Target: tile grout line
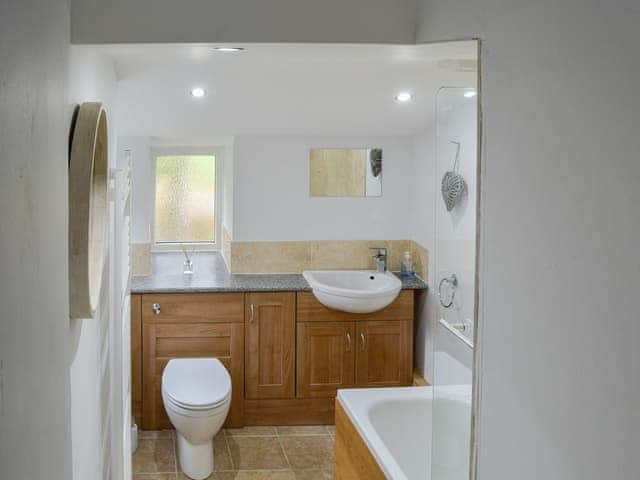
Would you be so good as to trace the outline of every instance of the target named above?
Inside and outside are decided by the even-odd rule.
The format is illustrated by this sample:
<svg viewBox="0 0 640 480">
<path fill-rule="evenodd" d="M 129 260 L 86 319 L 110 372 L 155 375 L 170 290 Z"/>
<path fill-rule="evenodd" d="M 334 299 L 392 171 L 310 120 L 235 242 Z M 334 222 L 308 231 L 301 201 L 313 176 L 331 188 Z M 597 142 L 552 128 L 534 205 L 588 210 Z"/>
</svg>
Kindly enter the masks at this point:
<svg viewBox="0 0 640 480">
<path fill-rule="evenodd" d="M 178 462 L 177 441 L 177 433 L 175 430 L 171 438 L 173 443 L 174 452 L 175 472 L 175 476 L 176 480 L 178 480 L 178 475 L 179 471 Z"/>
<path fill-rule="evenodd" d="M 289 459 L 288 455 L 287 455 L 283 445 L 282 440 L 278 431 L 277 427 L 274 427 L 278 443 L 282 451 L 284 457 L 290 470 L 293 471 L 293 468 Z"/>
<path fill-rule="evenodd" d="M 228 430 L 224 429 L 223 434 L 227 451 L 231 465 L 231 466 L 234 472 L 235 470 L 235 466 L 231 452 L 227 436 L 227 431 Z M 214 456 L 215 454 L 215 449 L 214 451 Z M 215 461 L 215 456 L 214 458 L 214 463 Z M 215 465 L 214 468 L 215 470 Z"/>
<path fill-rule="evenodd" d="M 221 473 L 229 473 L 250 472 L 289 472 L 293 470 L 290 468 L 247 468 L 239 470 L 219 470 L 214 472 L 214 474 Z M 313 470 L 318 468 L 313 467 L 308 469 L 301 469 L 304 470 Z"/>
</svg>

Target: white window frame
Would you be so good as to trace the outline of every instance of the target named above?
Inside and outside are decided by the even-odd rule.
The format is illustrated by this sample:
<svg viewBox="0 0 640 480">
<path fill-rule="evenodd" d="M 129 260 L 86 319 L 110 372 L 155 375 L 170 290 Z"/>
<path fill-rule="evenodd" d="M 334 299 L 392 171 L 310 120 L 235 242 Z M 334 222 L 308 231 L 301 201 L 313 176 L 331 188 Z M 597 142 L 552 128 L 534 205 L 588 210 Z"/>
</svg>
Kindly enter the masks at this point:
<svg viewBox="0 0 640 480">
<path fill-rule="evenodd" d="M 224 196 L 223 192 L 224 184 L 224 177 L 223 173 L 225 152 L 225 146 L 172 146 L 152 147 L 152 198 L 151 241 L 151 252 L 182 251 L 182 246 L 192 248 L 196 251 L 219 251 L 221 247 L 221 235 L 223 206 Z M 157 157 L 162 156 L 182 156 L 184 155 L 208 155 L 215 156 L 215 178 L 214 235 L 214 242 L 203 242 L 157 243 L 155 238 L 156 188 L 156 179 Z"/>
</svg>

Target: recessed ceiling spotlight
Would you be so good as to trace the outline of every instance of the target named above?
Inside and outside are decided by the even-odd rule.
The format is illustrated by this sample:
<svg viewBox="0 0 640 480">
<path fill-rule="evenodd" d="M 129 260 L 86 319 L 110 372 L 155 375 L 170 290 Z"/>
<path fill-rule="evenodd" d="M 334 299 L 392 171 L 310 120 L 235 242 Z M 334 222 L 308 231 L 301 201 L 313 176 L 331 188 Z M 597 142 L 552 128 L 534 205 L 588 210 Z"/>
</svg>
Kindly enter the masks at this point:
<svg viewBox="0 0 640 480">
<path fill-rule="evenodd" d="M 399 92 L 395 97 L 395 98 L 398 102 L 405 103 L 410 101 L 413 99 L 413 95 L 409 92 Z"/>
<path fill-rule="evenodd" d="M 220 46 L 218 47 L 214 47 L 213 50 L 219 52 L 229 53 L 234 52 L 240 52 L 245 50 L 245 48 L 241 47 L 230 47 Z"/>
<path fill-rule="evenodd" d="M 205 96 L 206 95 L 206 91 L 202 88 L 200 87 L 196 87 L 192 89 L 191 90 L 191 95 L 195 98 L 201 98 Z"/>
<path fill-rule="evenodd" d="M 477 94 L 478 93 L 474 90 L 469 90 L 464 93 L 464 97 L 468 98 L 472 98 L 476 96 Z"/>
</svg>

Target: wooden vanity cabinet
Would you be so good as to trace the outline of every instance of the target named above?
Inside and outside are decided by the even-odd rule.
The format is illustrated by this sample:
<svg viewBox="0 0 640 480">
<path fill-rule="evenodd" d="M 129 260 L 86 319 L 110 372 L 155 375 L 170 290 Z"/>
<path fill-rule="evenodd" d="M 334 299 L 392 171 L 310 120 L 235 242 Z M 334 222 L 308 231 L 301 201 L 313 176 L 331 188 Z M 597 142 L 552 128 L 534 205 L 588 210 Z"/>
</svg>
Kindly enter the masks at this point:
<svg viewBox="0 0 640 480">
<path fill-rule="evenodd" d="M 296 393 L 298 398 L 335 397 L 338 388 L 408 386 L 412 384 L 413 360 L 413 291 L 402 291 L 395 302 L 383 310 L 369 314 L 350 314 L 329 309 L 318 302 L 310 291 L 298 293 L 297 302 L 297 377 Z"/>
<path fill-rule="evenodd" d="M 273 293 L 247 293 L 245 297 L 245 395 L 246 399 L 293 398 L 295 393 L 295 292 L 275 292 Z"/>
<path fill-rule="evenodd" d="M 414 292 L 402 291 L 394 302 L 383 310 L 369 314 L 352 314 L 329 309 L 318 302 L 312 292 L 216 293 L 180 293 L 132 295 L 132 391 L 133 413 L 143 430 L 155 430 L 172 428 L 162 403 L 161 378 L 166 365 L 172 358 L 217 357 L 229 371 L 232 379 L 232 401 L 225 427 L 240 427 L 244 425 L 305 425 L 334 423 L 334 398 L 339 388 L 404 386 L 412 384 Z"/>
</svg>

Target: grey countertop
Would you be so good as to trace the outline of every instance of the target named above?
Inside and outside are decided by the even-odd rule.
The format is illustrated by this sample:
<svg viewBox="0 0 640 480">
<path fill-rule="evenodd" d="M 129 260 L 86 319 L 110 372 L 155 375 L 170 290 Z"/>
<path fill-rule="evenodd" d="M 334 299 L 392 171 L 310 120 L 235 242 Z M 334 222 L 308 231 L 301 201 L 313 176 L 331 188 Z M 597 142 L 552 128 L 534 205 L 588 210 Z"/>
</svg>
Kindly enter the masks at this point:
<svg viewBox="0 0 640 480">
<path fill-rule="evenodd" d="M 131 293 L 183 293 L 206 292 L 259 292 L 282 291 L 311 291 L 310 287 L 301 274 L 230 274 L 219 252 L 201 252 L 194 254 L 193 260 L 194 268 L 194 273 L 190 275 L 182 274 L 184 257 L 182 253 L 168 252 L 152 254 L 152 274 L 145 276 L 133 276 L 131 280 Z M 419 290 L 426 289 L 427 285 L 418 277 L 408 278 L 401 278 L 404 289 Z"/>
</svg>

